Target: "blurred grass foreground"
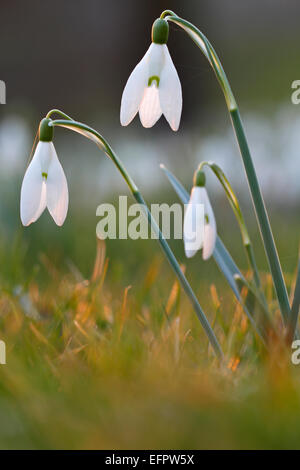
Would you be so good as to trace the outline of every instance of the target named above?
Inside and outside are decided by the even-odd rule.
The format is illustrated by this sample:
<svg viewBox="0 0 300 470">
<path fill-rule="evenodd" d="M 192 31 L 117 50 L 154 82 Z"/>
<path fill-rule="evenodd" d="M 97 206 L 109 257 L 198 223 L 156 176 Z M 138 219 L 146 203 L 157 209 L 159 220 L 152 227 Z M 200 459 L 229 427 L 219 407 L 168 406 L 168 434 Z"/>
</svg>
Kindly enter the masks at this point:
<svg viewBox="0 0 300 470">
<path fill-rule="evenodd" d="M 299 448 L 300 386 L 297 367 L 291 368 L 290 361 L 274 343 L 271 354 L 266 354 L 239 306 L 220 277 L 214 284 L 210 279 L 210 268 L 200 278 L 200 285 L 196 291 L 207 312 L 226 355 L 226 361 L 221 367 L 216 361 L 205 336 L 188 302 L 159 253 L 154 242 L 149 241 L 150 250 L 146 251 L 144 241 L 136 246 L 141 267 L 125 267 L 114 258 L 113 266 L 107 256 L 104 242 L 98 241 L 92 274 L 87 279 L 71 261 L 66 265 L 42 253 L 33 270 L 26 268 L 26 247 L 17 240 L 10 248 L 3 246 L 0 253 L 3 269 L 0 302 L 0 320 L 1 334 L 7 348 L 7 365 L 0 365 L 0 447 L 7 449 L 23 448 L 46 449 L 132 449 L 137 448 L 154 449 Z M 264 287 L 269 299 L 273 296 L 270 277 L 265 274 Z M 133 281 L 124 288 L 124 275 Z M 294 277 L 289 274 L 289 288 Z"/>
</svg>

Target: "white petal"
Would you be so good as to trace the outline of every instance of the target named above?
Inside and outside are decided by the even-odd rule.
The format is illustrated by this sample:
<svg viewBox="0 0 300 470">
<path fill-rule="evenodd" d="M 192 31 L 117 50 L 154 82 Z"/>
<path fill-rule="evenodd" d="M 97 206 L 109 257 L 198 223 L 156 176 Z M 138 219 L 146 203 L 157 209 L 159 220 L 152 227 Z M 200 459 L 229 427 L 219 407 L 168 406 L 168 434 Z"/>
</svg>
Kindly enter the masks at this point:
<svg viewBox="0 0 300 470">
<path fill-rule="evenodd" d="M 47 188 L 47 206 L 50 213 L 57 225 L 61 226 L 63 224 L 67 214 L 68 206 L 68 190 L 67 181 L 62 167 L 59 161 L 53 144 L 51 142 L 52 146 L 52 155 L 51 162 L 49 167 L 47 180 L 46 184 Z"/>
<path fill-rule="evenodd" d="M 143 58 L 137 65 L 134 69 L 129 77 L 124 89 L 121 100 L 120 121 L 122 126 L 127 126 L 133 119 L 137 113 L 146 87 L 148 82 L 149 53 L 151 46 L 150 47 Z"/>
<path fill-rule="evenodd" d="M 159 86 L 159 95 L 160 103 L 162 111 L 166 118 L 170 126 L 173 131 L 177 131 L 179 127 L 182 109 L 182 90 L 180 81 L 176 70 L 168 50 L 168 46 L 164 45 L 165 59 L 165 64 L 161 74 Z"/>
<path fill-rule="evenodd" d="M 146 88 L 140 107 L 139 111 L 140 119 L 142 124 L 145 128 L 149 128 L 153 126 L 158 120 L 161 117 L 162 113 L 159 100 L 159 95 L 158 88 L 154 82 L 151 86 Z"/>
<path fill-rule="evenodd" d="M 45 187 L 42 174 L 43 170 L 41 166 L 41 161 L 43 161 L 42 155 L 47 153 L 47 147 L 48 143 L 43 142 L 39 142 L 37 146 L 33 157 L 28 167 L 23 180 L 21 190 L 20 213 L 22 224 L 26 227 L 37 220 L 44 210 L 46 206 Z"/>
<path fill-rule="evenodd" d="M 203 194 L 202 192 L 203 188 L 197 187 L 193 187 L 191 194 L 190 199 L 185 211 L 183 232 L 184 240 L 185 253 L 188 258 L 194 256 L 197 251 L 202 248 L 203 244 L 204 236 L 204 215 Z"/>
<path fill-rule="evenodd" d="M 41 215 L 44 211 L 46 207 L 47 203 L 46 194 L 47 194 L 46 183 L 44 178 L 42 184 L 42 189 L 40 203 L 39 207 L 37 211 L 36 218 L 35 220 L 37 220 Z"/>
<path fill-rule="evenodd" d="M 148 56 L 149 68 L 148 79 L 154 76 L 160 77 L 162 71 L 165 64 L 166 58 L 165 49 L 164 45 L 153 43 L 152 43 L 148 51 Z"/>
<path fill-rule="evenodd" d="M 202 255 L 203 259 L 206 260 L 212 255 L 215 247 L 217 232 L 216 223 L 213 211 L 205 188 L 203 188 L 205 192 L 204 195 L 205 213 L 208 218 L 208 223 L 205 223 L 204 232 L 203 250 Z"/>
</svg>

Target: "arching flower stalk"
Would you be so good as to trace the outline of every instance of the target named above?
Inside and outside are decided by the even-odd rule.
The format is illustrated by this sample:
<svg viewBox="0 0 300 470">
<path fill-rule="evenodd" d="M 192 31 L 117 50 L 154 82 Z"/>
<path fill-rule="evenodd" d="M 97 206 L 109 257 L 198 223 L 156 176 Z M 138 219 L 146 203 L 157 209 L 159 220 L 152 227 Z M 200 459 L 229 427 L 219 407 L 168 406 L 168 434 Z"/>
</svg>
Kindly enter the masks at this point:
<svg viewBox="0 0 300 470">
<path fill-rule="evenodd" d="M 256 214 L 258 224 L 269 265 L 279 305 L 284 322 L 287 325 L 291 317 L 291 310 L 286 286 L 272 232 L 269 220 L 261 192 L 256 173 L 247 142 L 237 104 L 228 80 L 218 56 L 210 43 L 203 33 L 191 23 L 180 17 L 170 10 L 166 10 L 161 14 L 160 19 L 176 24 L 184 30 L 199 48 L 207 59 L 213 70 L 222 89 L 240 150 Z"/>
<path fill-rule="evenodd" d="M 222 272 L 237 300 L 238 300 L 264 346 L 268 348 L 268 339 L 271 330 L 274 338 L 280 339 L 276 333 L 264 295 L 260 288 L 260 284 L 253 284 L 246 279 L 234 261 L 226 247 L 215 229 L 214 224 L 213 235 L 208 237 L 209 241 L 208 245 L 210 248 L 209 253 L 214 259 L 221 272 Z M 249 263 L 255 273 L 256 266 L 249 235 L 236 197 L 232 189 L 221 170 L 221 169 L 211 162 L 202 162 L 199 167 L 194 176 L 194 186 L 190 195 L 179 181 L 164 165 L 160 165 L 172 186 L 182 203 L 188 207 L 199 207 L 199 203 L 204 208 L 202 202 L 204 198 L 199 197 L 198 189 L 204 189 L 205 179 L 205 175 L 202 169 L 203 165 L 208 165 L 214 171 L 225 190 L 227 196 L 237 218 L 241 230 L 243 242 L 249 259 Z M 186 215 L 184 222 L 188 242 L 195 240 L 199 245 L 185 245 L 185 250 L 190 257 L 195 254 L 197 250 L 201 248 L 201 240 L 204 240 L 204 227 L 205 221 L 203 210 L 202 217 L 194 213 L 194 221 Z M 195 235 L 196 227 L 198 231 L 198 239 Z"/>
<path fill-rule="evenodd" d="M 59 110 L 54 109 L 47 114 L 46 119 L 42 121 L 51 135 L 52 142 L 53 130 L 54 127 L 61 127 L 66 128 L 81 134 L 95 143 L 105 153 L 118 169 L 129 188 L 136 201 L 142 206 L 151 228 L 156 236 L 164 254 L 174 271 L 179 281 L 191 303 L 216 355 L 219 359 L 223 359 L 223 353 L 219 343 L 194 293 L 169 246 L 147 206 L 141 194 L 136 185 L 120 160 L 107 142 L 97 131 L 83 123 L 78 122 Z M 44 166 L 38 166 L 39 171 L 35 172 L 39 182 L 44 178 L 43 174 Z M 50 119 L 54 113 L 58 113 L 63 119 L 54 120 Z M 32 219 L 36 220 L 40 210 L 35 210 Z M 49 172 L 52 166 L 47 166 Z M 61 215 L 65 213 L 62 210 Z"/>
</svg>

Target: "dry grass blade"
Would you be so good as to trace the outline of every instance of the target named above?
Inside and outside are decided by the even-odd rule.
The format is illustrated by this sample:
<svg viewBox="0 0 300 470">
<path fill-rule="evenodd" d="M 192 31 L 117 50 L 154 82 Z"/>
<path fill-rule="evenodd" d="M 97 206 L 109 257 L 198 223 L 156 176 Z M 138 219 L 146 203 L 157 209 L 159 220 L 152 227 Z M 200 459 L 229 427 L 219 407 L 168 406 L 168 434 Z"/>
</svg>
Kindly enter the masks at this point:
<svg viewBox="0 0 300 470">
<path fill-rule="evenodd" d="M 168 316 L 170 316 L 174 307 L 176 306 L 177 308 L 177 313 L 178 313 L 180 298 L 180 286 L 179 281 L 175 280 L 171 289 L 171 291 L 166 305 L 165 312 Z M 185 265 L 180 265 L 182 270 L 184 274 L 186 269 Z"/>
<path fill-rule="evenodd" d="M 97 238 L 97 243 L 96 256 L 93 271 L 91 278 L 92 283 L 93 282 L 97 282 L 101 277 L 102 276 L 105 265 L 106 253 L 106 248 L 105 241 Z"/>
<path fill-rule="evenodd" d="M 120 340 L 122 334 L 126 319 L 127 315 L 127 301 L 128 293 L 131 288 L 131 286 L 127 286 L 124 291 L 124 293 L 121 311 L 120 326 L 118 339 Z"/>
</svg>

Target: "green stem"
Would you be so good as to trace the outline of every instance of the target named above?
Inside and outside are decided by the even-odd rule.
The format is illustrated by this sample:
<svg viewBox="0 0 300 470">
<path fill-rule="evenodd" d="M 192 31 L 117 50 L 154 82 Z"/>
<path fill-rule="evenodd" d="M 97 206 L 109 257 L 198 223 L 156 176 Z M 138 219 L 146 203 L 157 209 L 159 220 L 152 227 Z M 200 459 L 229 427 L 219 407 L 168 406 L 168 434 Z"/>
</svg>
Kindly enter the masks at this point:
<svg viewBox="0 0 300 470">
<path fill-rule="evenodd" d="M 165 17 L 170 15 L 171 16 L 176 16 L 176 14 L 171 10 L 165 10 L 161 13 L 160 18 L 162 19 L 166 18 Z"/>
<path fill-rule="evenodd" d="M 50 118 L 53 114 L 58 114 L 65 119 L 69 120 L 73 120 L 72 118 L 60 110 L 58 109 L 53 109 L 51 110 L 47 113 L 46 118 Z"/>
<path fill-rule="evenodd" d="M 144 206 L 148 220 L 149 225 L 157 236 L 161 248 L 174 271 L 180 283 L 191 302 L 199 320 L 207 335 L 215 351 L 216 355 L 221 359 L 223 355 L 221 348 L 213 331 L 197 299 L 173 253 L 158 226 L 156 222 L 153 218 L 140 192 L 135 192 L 133 195 L 138 203 Z"/>
<path fill-rule="evenodd" d="M 278 255 L 273 236 L 268 216 L 257 178 L 253 162 L 250 153 L 240 116 L 238 109 L 230 111 L 231 117 L 246 172 L 250 190 L 260 230 L 264 245 L 278 300 L 285 324 L 288 320 L 290 315 L 290 308 L 288 295 Z"/>
<path fill-rule="evenodd" d="M 50 125 L 65 127 L 81 134 L 95 142 L 101 150 L 103 150 L 116 166 L 126 182 L 130 190 L 137 202 L 143 206 L 145 212 L 150 226 L 157 236 L 160 245 L 165 255 L 183 288 L 192 304 L 197 316 L 201 323 L 218 358 L 222 360 L 223 353 L 218 341 L 200 305 L 194 293 L 169 246 L 158 226 L 151 214 L 142 196 L 137 187 L 120 160 L 105 139 L 96 131 L 90 127 L 82 123 L 68 120 L 54 120 Z"/>
<path fill-rule="evenodd" d="M 172 11 L 172 15 L 166 17 L 165 20 L 173 22 L 185 30 L 207 58 L 215 73 L 225 97 L 228 110 L 230 114 L 232 123 L 237 139 L 245 170 L 254 207 L 260 231 L 268 261 L 280 309 L 285 323 L 287 323 L 290 313 L 290 306 L 286 287 L 281 267 L 272 232 L 268 217 L 252 160 L 245 135 L 238 108 L 228 80 L 221 63 L 214 49 L 208 40 L 201 31 L 192 24 L 185 20 L 176 16 Z"/>
</svg>

